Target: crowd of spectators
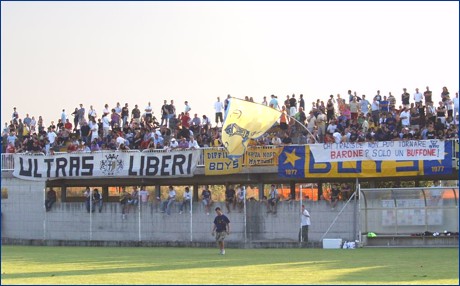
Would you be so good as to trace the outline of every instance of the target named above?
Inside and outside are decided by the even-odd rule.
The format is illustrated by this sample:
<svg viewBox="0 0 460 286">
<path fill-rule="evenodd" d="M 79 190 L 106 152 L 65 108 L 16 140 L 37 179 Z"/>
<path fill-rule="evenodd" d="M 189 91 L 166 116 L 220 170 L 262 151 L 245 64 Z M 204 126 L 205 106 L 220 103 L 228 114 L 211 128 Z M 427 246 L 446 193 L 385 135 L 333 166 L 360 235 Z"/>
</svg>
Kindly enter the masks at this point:
<svg viewBox="0 0 460 286">
<path fill-rule="evenodd" d="M 205 115 L 199 116 L 196 112 L 192 117 L 190 104 L 186 100 L 181 112 L 177 111 L 173 100 L 167 101 L 160 107 L 160 118 L 156 119 L 150 101 L 142 111 L 137 104 L 131 111 L 127 103 L 122 108 L 118 101 L 112 109 L 106 103 L 100 115 L 92 105 L 87 111 L 82 103 L 71 113 L 72 121 L 63 108 L 60 118 L 47 126 L 40 115 L 36 121 L 35 116 L 30 117 L 28 113 L 22 118 L 14 107 L 11 122 L 6 122 L 2 134 L 2 153 L 39 152 L 50 154 L 57 152 L 89 152 L 103 150 L 126 150 L 183 149 L 222 146 L 221 137 L 222 121 L 232 96 L 228 95 L 224 102 L 218 97 L 214 104 L 215 122 Z M 280 119 L 269 131 L 257 140 L 251 140 L 250 145 L 267 145 L 354 142 L 403 140 L 442 139 L 458 138 L 459 109 L 458 92 L 453 98 L 445 86 L 441 93 L 441 100 L 437 103 L 433 102 L 432 91 L 427 87 L 423 94 L 417 87 L 412 95 L 404 88 L 400 97 L 401 105 L 397 106 L 396 97 L 391 94 L 383 95 L 379 91 L 369 99 L 364 95 L 358 96 L 356 92 L 349 91 L 344 99 L 340 94 L 330 96 L 326 103 L 319 99 L 306 106 L 302 93 L 297 100 L 295 94 L 287 95 L 285 101 L 279 100 L 274 94 L 269 101 L 264 95 L 261 104 L 280 110 Z M 246 101 L 255 101 L 246 96 Z"/>
</svg>

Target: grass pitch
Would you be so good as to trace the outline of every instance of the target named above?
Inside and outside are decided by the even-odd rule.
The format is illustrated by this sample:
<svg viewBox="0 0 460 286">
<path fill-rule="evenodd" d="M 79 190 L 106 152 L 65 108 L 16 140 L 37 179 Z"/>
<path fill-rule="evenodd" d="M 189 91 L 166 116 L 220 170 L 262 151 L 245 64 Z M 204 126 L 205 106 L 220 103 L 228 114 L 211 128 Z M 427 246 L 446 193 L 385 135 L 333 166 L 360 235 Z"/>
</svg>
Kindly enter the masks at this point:
<svg viewBox="0 0 460 286">
<path fill-rule="evenodd" d="M 101 247 L 46 247 L 24 246 L 2 246 L 1 284 L 110 284 L 114 285 L 131 284 L 288 284 L 451 284 L 459 285 L 459 267 L 458 248 L 373 248 L 349 249 L 227 249 L 224 256 L 218 254 L 218 250 L 210 248 L 143 248 Z"/>
</svg>

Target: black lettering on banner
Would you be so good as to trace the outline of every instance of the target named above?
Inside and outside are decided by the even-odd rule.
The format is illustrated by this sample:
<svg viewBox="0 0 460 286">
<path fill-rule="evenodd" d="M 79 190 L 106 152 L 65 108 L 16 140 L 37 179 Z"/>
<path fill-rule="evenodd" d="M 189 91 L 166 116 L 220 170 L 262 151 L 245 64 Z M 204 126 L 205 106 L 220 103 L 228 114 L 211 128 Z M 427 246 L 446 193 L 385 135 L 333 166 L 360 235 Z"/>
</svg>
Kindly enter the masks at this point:
<svg viewBox="0 0 460 286">
<path fill-rule="evenodd" d="M 69 160 L 70 161 L 69 168 L 69 176 L 74 176 L 73 171 L 74 169 L 75 171 L 75 176 L 79 176 L 80 162 L 80 157 L 70 157 Z"/>
<path fill-rule="evenodd" d="M 187 174 L 191 174 L 191 167 L 192 163 L 193 153 L 190 153 L 189 156 L 187 164 Z"/>
<path fill-rule="evenodd" d="M 94 160 L 94 157 L 92 156 L 83 156 L 82 158 L 81 171 L 81 175 L 84 176 L 92 176 L 93 174 L 94 164 L 90 161 Z"/>
<path fill-rule="evenodd" d="M 24 160 L 21 156 L 19 159 L 20 166 L 20 170 L 19 175 L 24 176 L 32 177 L 32 163 L 31 159 L 27 159 L 28 163 L 28 170 L 25 170 L 24 167 Z"/>
<path fill-rule="evenodd" d="M 172 169 L 172 175 L 180 174 L 180 175 L 184 174 L 184 171 L 183 166 L 186 161 L 186 157 L 184 155 L 180 154 L 176 154 L 173 158 Z M 176 167 L 180 168 L 178 173 L 176 173 Z"/>
<path fill-rule="evenodd" d="M 55 161 L 52 158 L 50 159 L 46 159 L 44 160 L 47 165 L 46 177 L 49 178 L 51 177 L 51 164 Z"/>
<path fill-rule="evenodd" d="M 170 171 L 169 173 L 168 170 L 170 165 L 171 155 L 165 155 L 163 157 L 162 155 L 161 170 L 160 176 L 165 176 L 170 175 Z"/>
<path fill-rule="evenodd" d="M 42 176 L 42 175 L 38 173 L 38 159 L 35 158 L 34 161 L 34 177 L 39 178 L 43 177 Z"/>
<path fill-rule="evenodd" d="M 67 161 L 66 158 L 56 158 L 56 164 L 55 177 L 59 177 L 59 172 L 61 169 L 62 176 L 67 177 L 65 169 L 67 165 Z"/>
<path fill-rule="evenodd" d="M 147 157 L 146 172 L 146 176 L 155 176 L 158 172 L 159 159 L 156 157 L 149 157 L 151 156 Z M 152 171 L 150 170 L 153 169 Z"/>
<path fill-rule="evenodd" d="M 129 164 L 128 175 L 131 176 L 137 176 L 137 172 L 133 171 L 134 160 L 133 156 L 130 156 Z M 143 160 L 143 156 L 140 156 L 141 161 Z"/>
</svg>

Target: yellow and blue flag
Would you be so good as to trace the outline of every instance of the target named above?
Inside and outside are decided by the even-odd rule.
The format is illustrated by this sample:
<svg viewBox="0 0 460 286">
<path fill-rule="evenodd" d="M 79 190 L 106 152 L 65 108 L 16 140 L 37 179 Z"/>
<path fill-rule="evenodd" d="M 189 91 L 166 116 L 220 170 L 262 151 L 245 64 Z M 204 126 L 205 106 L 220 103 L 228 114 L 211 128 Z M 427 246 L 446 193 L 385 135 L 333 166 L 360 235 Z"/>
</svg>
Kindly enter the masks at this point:
<svg viewBox="0 0 460 286">
<path fill-rule="evenodd" d="M 263 105 L 234 98 L 231 98 L 225 118 L 222 130 L 222 142 L 228 153 L 228 157 L 232 159 L 237 159 L 243 155 L 248 145 L 250 139 L 256 139 L 264 134 L 279 118 L 281 114 L 279 110 Z"/>
<path fill-rule="evenodd" d="M 294 178 L 305 178 L 305 170 L 306 146 L 285 146 L 279 156 L 278 161 L 278 173 L 279 177 Z"/>
</svg>

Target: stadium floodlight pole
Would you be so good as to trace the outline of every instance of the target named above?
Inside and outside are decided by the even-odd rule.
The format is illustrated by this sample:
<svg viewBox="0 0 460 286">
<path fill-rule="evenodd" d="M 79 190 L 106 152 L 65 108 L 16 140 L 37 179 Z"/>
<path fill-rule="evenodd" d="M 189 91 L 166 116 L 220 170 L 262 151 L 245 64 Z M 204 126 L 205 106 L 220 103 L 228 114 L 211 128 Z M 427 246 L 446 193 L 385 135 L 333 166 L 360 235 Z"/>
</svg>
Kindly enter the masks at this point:
<svg viewBox="0 0 460 286">
<path fill-rule="evenodd" d="M 357 188 L 356 192 L 358 193 L 358 216 L 356 217 L 360 218 L 361 213 L 361 199 L 360 190 L 361 188 L 357 178 L 357 184 L 356 188 Z M 357 223 L 358 223 L 358 237 L 359 245 L 362 245 L 362 236 L 360 219 L 359 219 Z"/>
<path fill-rule="evenodd" d="M 46 226 L 47 214 L 45 202 L 46 202 L 46 187 L 44 190 L 43 203 L 43 207 L 45 211 L 45 214 L 43 222 L 43 239 L 45 242 L 46 238 Z"/>
<path fill-rule="evenodd" d="M 139 242 L 142 241 L 141 232 L 141 204 L 140 189 L 138 189 L 138 201 L 137 199 L 138 207 L 138 233 L 139 231 L 138 240 Z"/>
<path fill-rule="evenodd" d="M 300 184 L 299 189 L 299 195 L 300 209 L 302 212 L 302 207 L 303 201 L 302 203 L 303 198 L 302 189 L 302 184 Z M 300 238 L 300 243 L 304 242 L 303 241 L 302 228 L 302 218 L 303 212 L 301 216 L 299 216 L 300 218 L 300 226 L 299 230 Z"/>
<path fill-rule="evenodd" d="M 89 225 L 90 229 L 89 233 L 90 237 L 89 240 L 92 241 L 92 213 L 93 207 L 92 205 L 93 191 L 91 188 L 89 191 L 90 213 L 89 220 L 90 221 Z"/>
<path fill-rule="evenodd" d="M 243 191 L 244 197 L 243 201 L 244 213 L 244 241 L 246 245 L 247 239 L 247 221 L 246 204 L 246 188 L 247 187 L 243 186 Z"/>
<path fill-rule="evenodd" d="M 190 242 L 194 241 L 193 240 L 193 218 L 192 220 L 193 214 L 193 190 L 194 192 L 193 187 L 192 185 L 190 193 Z"/>
</svg>

